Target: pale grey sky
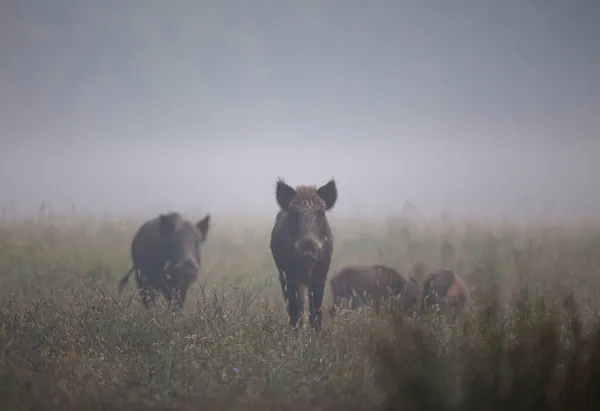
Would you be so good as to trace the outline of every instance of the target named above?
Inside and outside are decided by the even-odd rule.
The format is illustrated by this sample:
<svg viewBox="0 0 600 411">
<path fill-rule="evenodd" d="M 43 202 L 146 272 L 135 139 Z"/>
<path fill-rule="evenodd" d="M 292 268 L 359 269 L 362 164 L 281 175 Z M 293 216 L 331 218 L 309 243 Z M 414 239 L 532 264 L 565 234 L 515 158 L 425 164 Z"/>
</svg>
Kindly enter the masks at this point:
<svg viewBox="0 0 600 411">
<path fill-rule="evenodd" d="M 537 214 L 552 204 L 556 212 L 571 216 L 599 213 L 600 95 L 600 3 L 592 0 L 566 1 L 551 0 L 359 1 L 228 1 L 4 0 L 0 7 L 0 202 L 34 211 L 42 200 L 67 210 L 73 200 L 82 211 L 156 212 L 166 208 L 196 208 L 216 214 L 226 211 L 275 212 L 273 185 L 279 175 L 292 184 L 322 184 L 334 176 L 340 185 L 337 213 L 395 212 L 408 199 L 427 212 L 449 210 L 463 214 Z"/>
</svg>

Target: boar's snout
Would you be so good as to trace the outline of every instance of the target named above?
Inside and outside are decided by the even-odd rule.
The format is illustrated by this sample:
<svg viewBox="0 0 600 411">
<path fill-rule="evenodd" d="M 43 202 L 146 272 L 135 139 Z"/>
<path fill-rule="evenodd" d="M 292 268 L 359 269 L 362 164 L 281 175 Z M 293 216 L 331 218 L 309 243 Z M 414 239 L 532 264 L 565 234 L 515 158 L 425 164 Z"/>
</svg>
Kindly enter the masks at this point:
<svg viewBox="0 0 600 411">
<path fill-rule="evenodd" d="M 168 270 L 167 270 L 170 275 L 178 275 L 189 276 L 194 277 L 197 273 L 199 269 L 199 264 L 195 260 L 191 259 L 185 259 L 180 261 L 170 266 Z"/>
<path fill-rule="evenodd" d="M 313 236 L 308 236 L 302 238 L 296 242 L 295 247 L 295 253 L 297 258 L 308 264 L 314 264 L 317 262 L 320 251 L 322 247 L 322 242 L 318 239 Z"/>
<path fill-rule="evenodd" d="M 181 261 L 176 264 L 175 268 L 179 270 L 196 270 L 200 267 L 199 266 L 197 262 L 191 259 L 188 259 Z"/>
</svg>

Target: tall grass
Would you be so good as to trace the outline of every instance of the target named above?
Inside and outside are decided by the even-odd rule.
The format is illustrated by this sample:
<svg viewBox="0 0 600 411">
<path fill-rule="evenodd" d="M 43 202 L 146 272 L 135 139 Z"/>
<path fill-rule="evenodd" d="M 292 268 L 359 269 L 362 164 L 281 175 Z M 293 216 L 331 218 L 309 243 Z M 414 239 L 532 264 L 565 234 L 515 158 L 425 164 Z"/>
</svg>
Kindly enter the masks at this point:
<svg viewBox="0 0 600 411">
<path fill-rule="evenodd" d="M 129 242 L 141 219 L 64 221 L 55 216 L 27 221 L 0 221 L 0 402 L 6 410 L 31 409 L 324 409 L 485 410 L 506 409 L 533 410 L 600 409 L 595 387 L 600 387 L 600 323 L 597 319 L 600 284 L 600 227 L 593 225 L 528 225 L 435 219 L 408 220 L 400 218 L 369 220 L 332 218 L 336 247 L 330 276 L 347 263 L 385 263 L 407 274 L 417 261 L 431 268 L 449 264 L 470 284 L 470 305 L 459 317 L 394 318 L 385 309 L 379 316 L 367 309 L 328 318 L 329 290 L 326 290 L 323 330 L 318 336 L 308 329 L 291 334 L 269 248 L 270 221 L 241 219 L 227 224 L 216 217 L 203 250 L 201 276 L 190 292 L 184 313 L 172 313 L 163 303 L 151 312 L 144 311 L 132 284 L 121 297 L 116 294 L 117 282 L 129 267 Z M 454 251 L 451 258 L 440 255 L 449 243 Z"/>
</svg>

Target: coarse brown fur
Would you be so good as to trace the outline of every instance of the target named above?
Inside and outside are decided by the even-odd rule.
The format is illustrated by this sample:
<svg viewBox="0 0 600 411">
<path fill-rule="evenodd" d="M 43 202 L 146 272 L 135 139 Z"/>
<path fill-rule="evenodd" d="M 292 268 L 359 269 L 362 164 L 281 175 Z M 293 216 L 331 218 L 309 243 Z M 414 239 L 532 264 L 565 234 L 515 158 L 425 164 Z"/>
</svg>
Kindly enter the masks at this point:
<svg viewBox="0 0 600 411">
<path fill-rule="evenodd" d="M 363 266 L 346 266 L 330 279 L 333 307 L 340 307 L 343 299 L 351 300 L 351 308 L 355 308 L 366 303 L 366 299 L 371 299 L 375 309 L 378 313 L 382 301 L 387 300 L 391 297 L 401 297 L 400 309 L 404 312 L 409 313 L 413 312 L 418 307 L 419 287 L 414 278 L 406 278 L 392 268 L 382 265 L 367 265 Z"/>
<path fill-rule="evenodd" d="M 199 247 L 206 239 L 209 229 L 210 218 L 208 214 L 201 220 L 195 224 L 188 220 L 184 220 L 179 213 L 174 212 L 161 215 L 142 224 L 134 236 L 131 246 L 132 267 L 122 279 L 119 285 L 119 294 L 127 283 L 132 272 L 136 273 L 136 283 L 144 306 L 148 308 L 155 303 L 155 290 L 160 291 L 170 304 L 175 303 L 178 308 L 183 308 L 188 288 L 196 278 L 201 266 L 200 252 Z"/>
<path fill-rule="evenodd" d="M 291 325 L 295 327 L 301 325 L 304 302 L 304 287 L 309 289 L 309 323 L 312 328 L 319 330 L 321 326 L 321 308 L 325 284 L 333 252 L 333 235 L 325 213 L 333 208 L 337 200 L 337 187 L 333 179 L 318 189 L 314 186 L 299 186 L 294 189 L 279 178 L 276 184 L 276 200 L 280 208 L 271 235 L 270 248 L 278 271 L 283 297 L 286 302 Z"/>
<path fill-rule="evenodd" d="M 467 294 L 468 289 L 465 281 L 461 278 L 451 269 L 444 268 L 429 273 L 422 284 L 419 302 L 419 313 L 424 314 L 437 306 L 437 309 L 442 312 L 446 312 L 460 310 L 466 305 L 468 297 Z"/>
</svg>

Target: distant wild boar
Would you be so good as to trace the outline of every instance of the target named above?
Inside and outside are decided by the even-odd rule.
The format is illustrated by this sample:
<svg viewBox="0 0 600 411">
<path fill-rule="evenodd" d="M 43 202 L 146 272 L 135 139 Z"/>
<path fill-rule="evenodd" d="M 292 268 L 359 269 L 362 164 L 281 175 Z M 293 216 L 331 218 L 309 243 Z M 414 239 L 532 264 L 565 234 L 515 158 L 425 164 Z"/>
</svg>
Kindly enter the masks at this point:
<svg viewBox="0 0 600 411">
<path fill-rule="evenodd" d="M 352 301 L 351 308 L 356 308 L 360 305 L 364 305 L 369 299 L 373 302 L 375 310 L 379 312 L 381 300 L 389 300 L 389 297 L 400 298 L 400 310 L 409 313 L 414 312 L 418 306 L 419 287 L 414 278 L 406 278 L 392 268 L 382 265 L 368 265 L 363 266 L 347 266 L 341 269 L 330 281 L 333 304 L 334 308 L 340 307 L 343 298 Z"/>
<path fill-rule="evenodd" d="M 143 305 L 148 308 L 155 303 L 155 290 L 161 292 L 168 301 L 170 305 L 174 303 L 179 309 L 183 308 L 187 292 L 190 285 L 196 278 L 201 265 L 199 246 L 206 240 L 209 229 L 210 218 L 208 214 L 201 220 L 195 224 L 188 220 L 184 220 L 178 212 L 163 214 L 143 224 L 136 233 L 131 243 L 131 255 L 133 266 L 122 279 L 119 285 L 120 294 L 129 279 L 130 274 L 135 271 L 137 285 Z"/>
<path fill-rule="evenodd" d="M 333 179 L 318 189 L 314 186 L 299 186 L 294 189 L 279 178 L 276 184 L 276 201 L 280 208 L 272 231 L 270 245 L 274 261 L 279 272 L 279 277 L 284 299 L 287 303 L 291 326 L 295 327 L 302 324 L 301 316 L 304 309 L 304 287 L 309 289 L 309 322 L 311 327 L 318 331 L 321 327 L 321 308 L 325 284 L 333 252 L 333 235 L 325 213 L 333 208 L 337 199 L 337 187 Z"/>
<path fill-rule="evenodd" d="M 458 310 L 462 309 L 467 303 L 467 288 L 466 284 L 453 270 L 444 268 L 434 271 L 427 275 L 423 283 L 419 300 L 419 311 L 421 314 L 429 311 L 433 309 L 437 311 L 444 312 Z"/>
</svg>

